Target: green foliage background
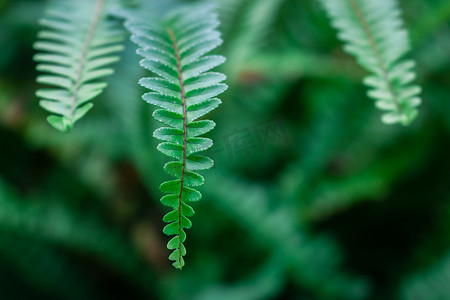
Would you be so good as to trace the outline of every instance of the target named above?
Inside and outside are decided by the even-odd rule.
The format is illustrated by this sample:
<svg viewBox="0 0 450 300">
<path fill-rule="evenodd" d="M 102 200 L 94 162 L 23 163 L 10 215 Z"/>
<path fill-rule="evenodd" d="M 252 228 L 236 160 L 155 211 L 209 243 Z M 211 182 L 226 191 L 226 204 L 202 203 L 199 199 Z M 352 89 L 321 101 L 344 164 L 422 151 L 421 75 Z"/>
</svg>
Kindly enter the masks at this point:
<svg viewBox="0 0 450 300">
<path fill-rule="evenodd" d="M 2 0 L 0 5 L 0 294 L 2 299 L 178 299 L 214 300 L 289 299 L 380 299 L 427 300 L 450 299 L 450 116 L 450 3 L 445 0 L 401 0 L 400 4 L 412 39 L 412 56 L 417 62 L 418 82 L 424 90 L 419 118 L 409 127 L 383 125 L 360 80 L 366 73 L 343 51 L 321 5 L 315 0 L 218 0 L 224 43 L 218 51 L 228 59 L 219 70 L 228 75 L 229 90 L 223 94 L 221 107 L 208 116 L 218 124 L 210 136 L 216 143 L 208 153 L 216 162 L 215 168 L 205 172 L 206 184 L 201 189 L 203 200 L 195 205 L 196 212 L 186 245 L 188 265 L 182 272 L 174 270 L 166 259 L 168 238 L 162 234 L 164 208 L 159 202 L 161 194 L 157 186 L 167 178 L 161 167 L 166 160 L 156 149 L 157 141 L 150 135 L 159 126 L 151 117 L 152 108 L 139 98 L 143 91 L 136 82 L 143 76 L 134 47 L 129 43 L 104 94 L 94 100 L 95 108 L 67 135 L 57 132 L 45 122 L 46 113 L 38 106 L 32 48 L 45 2 L 28 0 Z M 168 9 L 178 1 L 145 1 L 146 6 L 154 11 Z"/>
</svg>

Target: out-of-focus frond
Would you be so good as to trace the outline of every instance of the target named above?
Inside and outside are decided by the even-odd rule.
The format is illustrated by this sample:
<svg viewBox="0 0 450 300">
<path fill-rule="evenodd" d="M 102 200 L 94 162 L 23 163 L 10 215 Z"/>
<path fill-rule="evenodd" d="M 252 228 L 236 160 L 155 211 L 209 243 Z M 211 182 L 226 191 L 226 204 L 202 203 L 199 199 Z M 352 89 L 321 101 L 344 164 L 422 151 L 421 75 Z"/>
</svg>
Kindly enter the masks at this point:
<svg viewBox="0 0 450 300">
<path fill-rule="evenodd" d="M 364 83 L 372 89 L 367 94 L 375 100 L 378 108 L 387 112 L 382 117 L 383 122 L 390 124 L 396 123 L 408 125 L 415 119 L 418 113 L 416 107 L 422 102 L 418 96 L 422 89 L 412 83 L 416 77 L 414 70 L 415 62 L 411 60 L 405 60 L 404 56 L 409 52 L 410 48 L 407 30 L 403 29 L 403 22 L 400 17 L 400 10 L 396 0 L 320 0 L 328 11 L 334 27 L 338 29 L 338 37 L 345 42 L 344 50 L 355 56 L 360 64 L 372 74 L 364 78 Z"/>
<path fill-rule="evenodd" d="M 405 300 L 440 300 L 447 299 L 450 294 L 450 256 L 447 256 L 433 266 L 421 273 L 411 276 L 402 286 L 400 294 L 400 299 Z"/>
<path fill-rule="evenodd" d="M 193 225 L 188 218 L 194 216 L 194 209 L 187 203 L 201 200 L 202 195 L 193 187 L 202 185 L 205 179 L 194 171 L 209 169 L 214 164 L 210 158 L 196 154 L 211 147 L 213 143 L 211 139 L 199 137 L 215 128 L 215 122 L 208 120 L 197 120 L 219 106 L 221 101 L 216 97 L 227 89 L 227 85 L 220 83 L 227 78 L 222 74 L 208 71 L 226 61 L 224 57 L 215 55 L 204 56 L 223 43 L 217 30 L 219 23 L 217 15 L 211 12 L 211 7 L 194 6 L 179 9 L 161 22 L 144 18 L 129 18 L 125 24 L 132 34 L 132 40 L 139 46 L 138 54 L 142 56 L 141 66 L 159 77 L 142 78 L 139 82 L 142 86 L 152 91 L 143 95 L 145 101 L 160 108 L 153 113 L 154 119 L 170 127 L 158 128 L 153 136 L 162 141 L 157 148 L 164 154 L 176 160 L 166 164 L 164 168 L 167 173 L 177 179 L 165 182 L 159 187 L 166 195 L 160 200 L 163 204 L 172 208 L 171 212 L 165 215 L 163 220 L 169 224 L 164 228 L 164 233 L 176 236 L 168 242 L 168 248 L 173 251 L 169 258 L 174 261 L 173 265 L 181 270 L 185 263 L 183 257 L 187 254 L 183 244 L 186 238 L 185 230 Z"/>
<path fill-rule="evenodd" d="M 93 106 L 90 100 L 102 93 L 107 84 L 100 79 L 113 73 L 113 69 L 108 66 L 119 60 L 118 52 L 122 51 L 123 47 L 121 44 L 124 38 L 124 32 L 118 25 L 117 21 L 109 20 L 107 12 L 109 7 L 114 4 L 116 0 L 78 0 L 76 1 L 53 1 L 49 3 L 49 7 L 45 18 L 41 20 L 41 24 L 44 28 L 38 35 L 39 41 L 35 43 L 34 48 L 40 51 L 34 58 L 38 63 L 37 70 L 46 74 L 37 77 L 38 83 L 49 85 L 51 89 L 41 89 L 37 91 L 37 96 L 41 98 L 40 105 L 52 114 L 48 119 L 49 123 L 57 129 L 66 132 L 71 130 L 75 122 L 84 116 Z"/>
</svg>

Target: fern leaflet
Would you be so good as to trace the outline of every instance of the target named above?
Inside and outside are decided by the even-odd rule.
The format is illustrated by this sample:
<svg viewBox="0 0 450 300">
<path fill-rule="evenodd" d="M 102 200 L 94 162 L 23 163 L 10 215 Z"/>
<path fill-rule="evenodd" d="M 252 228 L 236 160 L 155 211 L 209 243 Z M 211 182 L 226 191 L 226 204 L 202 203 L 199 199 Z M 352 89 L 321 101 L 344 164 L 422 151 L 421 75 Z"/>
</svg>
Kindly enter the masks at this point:
<svg viewBox="0 0 450 300">
<path fill-rule="evenodd" d="M 186 250 L 183 244 L 186 238 L 185 229 L 191 228 L 192 222 L 187 218 L 193 216 L 194 211 L 189 202 L 199 201 L 202 196 L 194 187 L 202 185 L 205 179 L 194 171 L 212 168 L 213 162 L 210 158 L 195 153 L 211 148 L 212 140 L 200 136 L 215 128 L 215 123 L 210 120 L 197 120 L 217 107 L 222 102 L 216 97 L 228 88 L 222 83 L 226 78 L 223 74 L 209 71 L 225 61 L 225 57 L 214 55 L 204 56 L 221 44 L 220 34 L 216 29 L 219 24 L 217 16 L 209 7 L 191 6 L 181 8 L 160 22 L 152 18 L 132 17 L 136 14 L 128 14 L 129 18 L 125 25 L 132 33 L 132 40 L 140 47 L 136 52 L 144 58 L 140 63 L 142 67 L 154 73 L 157 77 L 142 78 L 139 84 L 152 91 L 143 95 L 143 100 L 160 108 L 152 114 L 156 120 L 168 126 L 157 129 L 154 133 L 154 137 L 162 141 L 157 147 L 163 154 L 176 159 L 164 165 L 164 170 L 177 179 L 162 183 L 159 189 L 168 195 L 162 196 L 161 203 L 174 209 L 164 216 L 163 220 L 168 223 L 163 232 L 168 235 L 176 235 L 168 243 L 167 248 L 173 251 L 169 257 L 175 267 L 180 269 L 185 265 L 184 258 Z"/>
<path fill-rule="evenodd" d="M 338 37 L 346 43 L 344 50 L 350 54 L 354 55 L 362 66 L 372 73 L 364 79 L 364 83 L 371 88 L 367 95 L 376 100 L 376 105 L 379 109 L 387 111 L 381 119 L 388 124 L 399 123 L 408 126 L 416 117 L 418 113 L 416 107 L 422 102 L 418 96 L 421 91 L 421 87 L 411 84 L 416 77 L 414 70 L 415 62 L 402 58 L 409 52 L 410 48 L 407 31 L 403 29 L 403 22 L 399 16 L 400 10 L 395 0 L 320 0 L 325 7 L 332 20 L 333 25 L 339 32 Z"/>
<path fill-rule="evenodd" d="M 59 0 L 50 2 L 46 17 L 40 21 L 44 29 L 38 33 L 38 40 L 33 47 L 40 52 L 34 56 L 34 60 L 38 62 L 37 70 L 46 73 L 37 77 L 37 83 L 53 86 L 51 88 L 38 90 L 36 94 L 40 99 L 40 105 L 52 114 L 47 119 L 51 125 L 60 130 L 66 132 L 71 130 L 75 122 L 85 115 L 94 106 L 89 101 L 101 93 L 107 84 L 98 80 L 114 72 L 107 66 L 119 60 L 116 54 L 124 48 L 121 44 L 124 38 L 124 32 L 115 21 L 108 19 L 107 11 L 110 6 L 115 4 L 116 0 L 98 0 L 92 1 L 88 0 L 66 1 Z"/>
</svg>

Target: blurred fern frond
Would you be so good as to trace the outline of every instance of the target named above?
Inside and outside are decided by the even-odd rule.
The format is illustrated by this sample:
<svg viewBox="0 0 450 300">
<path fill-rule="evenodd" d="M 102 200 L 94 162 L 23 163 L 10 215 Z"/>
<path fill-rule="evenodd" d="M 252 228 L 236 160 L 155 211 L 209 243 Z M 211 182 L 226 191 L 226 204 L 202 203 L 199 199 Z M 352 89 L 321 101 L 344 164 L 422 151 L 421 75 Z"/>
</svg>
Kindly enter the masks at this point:
<svg viewBox="0 0 450 300">
<path fill-rule="evenodd" d="M 221 44 L 220 34 L 216 29 L 219 24 L 217 15 L 211 12 L 211 7 L 194 6 L 181 8 L 161 22 L 153 21 L 148 18 L 131 17 L 126 23 L 126 27 L 131 31 L 133 41 L 140 47 L 137 52 L 144 58 L 140 65 L 159 77 L 142 78 L 139 83 L 153 92 L 144 94 L 143 100 L 160 108 L 153 113 L 154 119 L 170 127 L 158 128 L 153 136 L 162 141 L 157 148 L 164 154 L 177 160 L 165 164 L 164 170 L 177 179 L 163 183 L 160 187 L 161 191 L 168 194 L 160 200 L 163 204 L 172 208 L 171 212 L 165 215 L 163 220 L 169 224 L 164 228 L 164 234 L 176 236 L 169 241 L 167 248 L 174 251 L 169 257 L 175 267 L 181 269 L 184 265 L 185 248 L 183 244 L 186 238 L 185 229 L 190 228 L 192 224 L 188 217 L 193 216 L 194 210 L 187 202 L 199 201 L 202 196 L 194 187 L 202 185 L 205 179 L 194 171 L 212 168 L 213 162 L 210 158 L 195 154 L 212 147 L 212 140 L 200 136 L 210 131 L 215 127 L 215 122 L 208 120 L 196 120 L 218 107 L 221 101 L 216 97 L 228 88 L 222 83 L 226 78 L 223 74 L 208 71 L 224 62 L 224 57 L 215 55 L 204 56 Z"/>
<path fill-rule="evenodd" d="M 433 267 L 420 274 L 414 275 L 407 280 L 402 287 L 400 295 L 401 295 L 400 299 L 407 300 L 434 300 L 447 299 L 450 294 L 450 256 L 448 256 Z"/>
<path fill-rule="evenodd" d="M 327 237 L 320 235 L 312 237 L 300 228 L 299 221 L 296 217 L 291 206 L 285 203 L 274 206 L 270 201 L 270 195 L 268 190 L 264 188 L 245 181 L 241 178 L 231 176 L 224 172 L 216 172 L 210 175 L 207 192 L 209 197 L 213 198 L 220 211 L 231 215 L 261 245 L 268 248 L 275 254 L 279 254 L 283 259 L 283 263 L 293 271 L 295 281 L 309 291 L 313 291 L 321 296 L 320 299 L 352 299 L 357 300 L 365 298 L 371 288 L 365 278 L 358 277 L 342 269 L 340 265 L 341 253 L 335 243 Z"/>
<path fill-rule="evenodd" d="M 333 26 L 338 30 L 338 37 L 345 43 L 344 50 L 355 56 L 360 64 L 372 74 L 364 78 L 364 84 L 371 88 L 367 95 L 376 101 L 376 106 L 383 111 L 387 111 L 382 118 L 383 122 L 389 124 L 397 123 L 407 125 L 415 119 L 418 113 L 417 106 L 422 102 L 418 96 L 421 91 L 420 87 L 411 83 L 417 77 L 414 71 L 415 61 L 403 59 L 410 49 L 407 30 L 403 29 L 403 22 L 399 16 L 401 12 L 396 0 L 320 0 L 326 9 L 332 21 Z"/>
<path fill-rule="evenodd" d="M 119 60 L 118 52 L 122 51 L 123 47 L 121 44 L 124 38 L 124 32 L 115 21 L 108 19 L 107 9 L 116 2 L 112 0 L 98 0 L 94 1 L 80 0 L 78 1 L 56 1 L 50 2 L 46 17 L 39 22 L 44 28 L 38 33 L 38 40 L 33 47 L 40 52 L 34 56 L 38 71 L 46 73 L 37 77 L 37 82 L 52 87 L 47 89 L 39 89 L 36 94 L 40 99 L 40 105 L 52 115 L 47 119 L 52 126 L 59 130 L 66 132 L 71 130 L 75 122 L 81 118 L 94 106 L 90 101 L 101 93 L 107 84 L 100 79 L 113 73 L 113 69 L 108 66 Z"/>
<path fill-rule="evenodd" d="M 211 299 L 220 300 L 226 300 L 230 299 L 239 300 L 253 300 L 272 299 L 281 288 L 282 287 L 283 273 L 285 266 L 282 262 L 282 258 L 277 255 L 275 255 L 257 269 L 255 273 L 236 283 L 231 286 L 225 286 L 221 285 L 208 287 L 200 293 L 196 300 L 207 300 Z"/>
<path fill-rule="evenodd" d="M 225 20 L 234 18 L 234 23 L 228 22 L 224 28 L 224 32 L 226 44 L 224 45 L 229 60 L 226 65 L 226 72 L 231 81 L 237 80 L 243 66 L 252 55 L 256 54 L 263 48 L 268 45 L 269 35 L 278 36 L 274 32 L 275 26 L 283 0 L 268 0 L 256 1 L 252 0 L 244 1 L 239 1 L 229 0 L 227 1 L 220 1 L 221 10 Z"/>
</svg>

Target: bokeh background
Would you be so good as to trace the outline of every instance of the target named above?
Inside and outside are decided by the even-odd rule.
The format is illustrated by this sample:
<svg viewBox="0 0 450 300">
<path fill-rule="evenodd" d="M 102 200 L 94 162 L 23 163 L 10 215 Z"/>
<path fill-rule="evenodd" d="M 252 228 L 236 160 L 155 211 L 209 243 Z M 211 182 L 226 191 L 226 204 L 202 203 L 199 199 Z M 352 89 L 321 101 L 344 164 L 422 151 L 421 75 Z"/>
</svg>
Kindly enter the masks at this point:
<svg viewBox="0 0 450 300">
<path fill-rule="evenodd" d="M 2 0 L 0 4 L 0 299 L 115 299 L 238 300 L 281 299 L 323 300 L 449 300 L 450 293 L 450 2 L 446 0 L 399 0 L 410 33 L 412 46 L 411 57 L 417 61 L 418 81 L 424 89 L 420 117 L 409 127 L 383 125 L 361 82 L 365 72 L 342 49 L 322 7 L 314 0 L 218 0 L 224 43 L 218 51 L 229 58 L 220 70 L 228 76 L 229 90 L 223 94 L 221 107 L 208 116 L 217 122 L 217 129 L 209 135 L 216 143 L 208 153 L 216 162 L 215 167 L 205 172 L 206 185 L 200 188 L 205 198 L 195 206 L 194 227 L 188 231 L 186 266 L 182 271 L 175 270 L 168 260 L 162 218 L 166 210 L 159 202 L 161 194 L 157 186 L 167 178 L 161 169 L 166 159 L 157 150 L 152 131 L 159 126 L 151 117 L 152 108 L 139 98 L 143 92 L 136 83 L 140 77 L 147 76 L 137 65 L 134 45 L 129 42 L 104 94 L 94 100 L 95 107 L 68 135 L 58 132 L 45 122 L 47 113 L 38 105 L 32 47 L 46 1 Z M 176 1 L 145 0 L 146 8 L 158 13 L 170 8 Z"/>
</svg>

